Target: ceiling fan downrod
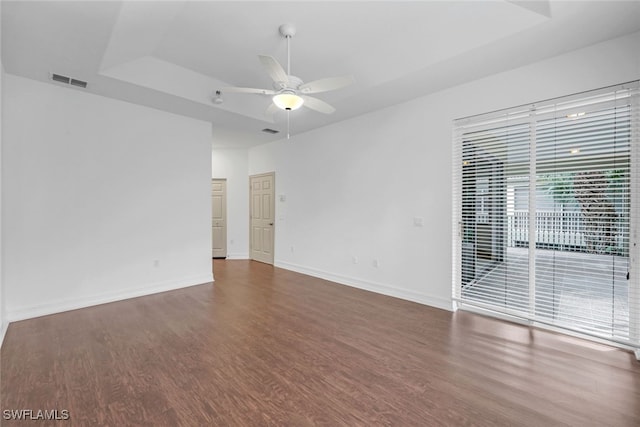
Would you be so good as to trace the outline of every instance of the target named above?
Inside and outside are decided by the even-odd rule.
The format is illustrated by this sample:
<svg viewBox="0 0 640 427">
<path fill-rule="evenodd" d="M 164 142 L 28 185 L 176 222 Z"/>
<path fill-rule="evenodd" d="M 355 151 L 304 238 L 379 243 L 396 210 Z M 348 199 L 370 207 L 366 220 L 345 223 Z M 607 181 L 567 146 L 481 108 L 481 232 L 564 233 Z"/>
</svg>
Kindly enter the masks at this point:
<svg viewBox="0 0 640 427">
<path fill-rule="evenodd" d="M 290 36 L 286 36 L 287 44 L 287 76 L 289 76 L 291 75 L 290 66 L 290 41 L 291 37 Z"/>
<path fill-rule="evenodd" d="M 290 41 L 292 37 L 296 32 L 296 27 L 292 24 L 284 24 L 279 27 L 279 31 L 282 36 L 286 38 L 287 44 L 287 80 L 289 80 L 285 83 L 289 86 L 290 82 L 291 71 L 290 66 Z M 290 116 L 291 108 L 286 109 L 287 115 L 287 139 L 290 139 Z"/>
<path fill-rule="evenodd" d="M 293 24 L 287 23 L 288 24 L 283 24 L 279 27 L 279 31 L 282 36 L 286 38 L 287 42 L 287 75 L 289 76 L 291 75 L 290 64 L 290 40 L 296 33 L 296 29 Z"/>
</svg>

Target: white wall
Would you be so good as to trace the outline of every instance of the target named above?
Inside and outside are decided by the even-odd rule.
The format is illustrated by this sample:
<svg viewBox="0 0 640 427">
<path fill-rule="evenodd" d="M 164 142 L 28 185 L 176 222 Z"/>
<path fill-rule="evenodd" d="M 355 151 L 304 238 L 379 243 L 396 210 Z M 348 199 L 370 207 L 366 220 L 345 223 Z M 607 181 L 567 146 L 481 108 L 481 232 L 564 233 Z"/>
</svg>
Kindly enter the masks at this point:
<svg viewBox="0 0 640 427">
<path fill-rule="evenodd" d="M 0 347 L 2 346 L 3 340 L 9 323 L 6 320 L 6 316 L 4 292 L 4 286 L 2 266 L 2 207 L 2 195 L 4 191 L 2 187 L 2 135 L 3 131 L 2 120 L 2 89 L 4 74 L 4 69 L 1 58 L 1 48 L 0 51 Z M 2 6 L 0 3 L 0 23 L 1 21 L 1 10 Z M 0 30 L 0 46 L 2 45 L 1 40 L 1 27 Z"/>
<path fill-rule="evenodd" d="M 276 202 L 277 215 L 275 265 L 343 283 L 444 308 L 451 309 L 451 277 L 452 195 L 451 166 L 452 123 L 454 119 L 628 81 L 640 78 L 640 33 L 631 35 L 483 79 L 304 134 L 251 149 L 249 153 L 249 175 L 275 170 L 277 194 L 286 194 L 286 202 Z M 424 227 L 413 226 L 415 217 L 423 219 Z"/>
<path fill-rule="evenodd" d="M 34 81 L 6 74 L 4 82 L 2 182 L 3 210 L 3 271 L 7 314 L 10 321 L 211 281 L 210 190 L 211 159 L 210 154 L 211 131 L 208 123 L 86 93 L 79 90 Z"/>
<path fill-rule="evenodd" d="M 213 149 L 212 156 L 212 178 L 227 178 L 227 241 L 228 259 L 248 259 L 249 255 L 249 191 L 248 168 L 248 149 Z"/>
</svg>

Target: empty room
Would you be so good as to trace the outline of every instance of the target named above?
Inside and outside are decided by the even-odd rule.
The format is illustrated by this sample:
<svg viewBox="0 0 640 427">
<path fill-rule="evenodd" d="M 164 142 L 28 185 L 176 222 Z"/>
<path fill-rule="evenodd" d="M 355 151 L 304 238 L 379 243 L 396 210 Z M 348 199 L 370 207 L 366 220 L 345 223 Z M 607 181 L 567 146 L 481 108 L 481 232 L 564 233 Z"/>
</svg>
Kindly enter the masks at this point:
<svg viewBox="0 0 640 427">
<path fill-rule="evenodd" d="M 0 1 L 1 68 L 0 79 L 0 425 L 211 426 L 561 426 L 640 426 L 640 1 L 193 1 Z"/>
</svg>

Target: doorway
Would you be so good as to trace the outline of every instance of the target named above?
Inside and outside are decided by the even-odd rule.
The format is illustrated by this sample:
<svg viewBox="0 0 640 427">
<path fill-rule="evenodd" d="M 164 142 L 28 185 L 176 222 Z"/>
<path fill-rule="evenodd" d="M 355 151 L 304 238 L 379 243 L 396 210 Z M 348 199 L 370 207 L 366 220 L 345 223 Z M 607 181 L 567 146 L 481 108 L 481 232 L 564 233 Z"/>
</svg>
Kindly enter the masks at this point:
<svg viewBox="0 0 640 427">
<path fill-rule="evenodd" d="M 212 179 L 212 193 L 211 197 L 212 203 L 212 258 L 227 258 L 227 242 L 226 197 L 226 179 Z"/>
<path fill-rule="evenodd" d="M 250 259 L 269 264 L 274 264 L 274 248 L 275 196 L 274 187 L 275 179 L 275 175 L 272 171 L 271 173 L 250 176 Z"/>
</svg>

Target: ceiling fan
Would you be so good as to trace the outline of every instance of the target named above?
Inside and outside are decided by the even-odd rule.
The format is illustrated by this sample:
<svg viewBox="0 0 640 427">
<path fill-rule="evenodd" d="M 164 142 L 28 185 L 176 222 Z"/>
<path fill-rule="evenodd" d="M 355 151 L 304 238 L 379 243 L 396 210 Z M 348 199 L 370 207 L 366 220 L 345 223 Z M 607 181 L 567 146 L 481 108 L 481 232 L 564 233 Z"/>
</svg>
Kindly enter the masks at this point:
<svg viewBox="0 0 640 427">
<path fill-rule="evenodd" d="M 231 87 L 223 88 L 217 92 L 268 95 L 272 96 L 272 102 L 264 113 L 271 121 L 275 113 L 281 110 L 287 111 L 287 138 L 289 138 L 289 112 L 304 106 L 312 110 L 327 114 L 333 113 L 335 108 L 319 98 L 308 96 L 308 94 L 312 94 L 330 91 L 342 88 L 352 84 L 354 80 L 352 76 L 344 76 L 324 78 L 305 83 L 298 77 L 291 75 L 290 68 L 290 39 L 297 33 L 294 24 L 284 24 L 279 27 L 279 32 L 287 41 L 287 67 L 286 71 L 274 57 L 265 55 L 258 55 L 259 60 L 273 81 L 273 89 L 266 89 L 239 87 Z"/>
</svg>

